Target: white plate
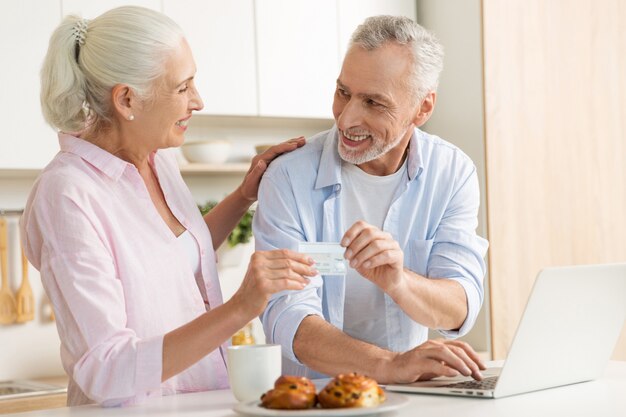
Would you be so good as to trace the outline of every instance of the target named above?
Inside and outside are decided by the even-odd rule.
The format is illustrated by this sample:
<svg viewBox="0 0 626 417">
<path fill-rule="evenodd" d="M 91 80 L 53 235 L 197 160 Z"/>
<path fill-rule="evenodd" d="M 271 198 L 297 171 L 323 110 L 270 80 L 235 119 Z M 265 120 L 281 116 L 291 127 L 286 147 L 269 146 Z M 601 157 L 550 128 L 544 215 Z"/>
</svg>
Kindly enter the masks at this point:
<svg viewBox="0 0 626 417">
<path fill-rule="evenodd" d="M 386 399 L 384 403 L 376 407 L 362 408 L 346 408 L 326 409 L 318 408 L 299 410 L 285 410 L 267 409 L 260 406 L 260 401 L 257 400 L 243 403 L 239 403 L 232 409 L 236 412 L 245 415 L 256 416 L 309 417 L 315 416 L 328 417 L 357 416 L 363 416 L 382 413 L 396 410 L 407 405 L 409 401 L 408 397 L 402 394 L 385 391 Z"/>
</svg>

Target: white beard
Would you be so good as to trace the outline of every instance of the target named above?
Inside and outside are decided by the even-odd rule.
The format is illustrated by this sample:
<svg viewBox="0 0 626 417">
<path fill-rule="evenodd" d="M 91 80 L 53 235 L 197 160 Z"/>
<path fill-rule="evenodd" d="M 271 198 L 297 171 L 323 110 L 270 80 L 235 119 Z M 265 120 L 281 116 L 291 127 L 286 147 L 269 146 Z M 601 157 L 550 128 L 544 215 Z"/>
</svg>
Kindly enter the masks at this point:
<svg viewBox="0 0 626 417">
<path fill-rule="evenodd" d="M 381 141 L 377 141 L 372 135 L 372 145 L 364 151 L 353 150 L 345 146 L 340 137 L 338 141 L 338 152 L 340 156 L 344 161 L 355 165 L 359 165 L 376 159 L 384 155 L 399 144 L 403 139 L 406 134 L 411 127 L 410 123 L 409 125 L 402 134 L 392 141 L 386 144 L 381 143 Z"/>
</svg>

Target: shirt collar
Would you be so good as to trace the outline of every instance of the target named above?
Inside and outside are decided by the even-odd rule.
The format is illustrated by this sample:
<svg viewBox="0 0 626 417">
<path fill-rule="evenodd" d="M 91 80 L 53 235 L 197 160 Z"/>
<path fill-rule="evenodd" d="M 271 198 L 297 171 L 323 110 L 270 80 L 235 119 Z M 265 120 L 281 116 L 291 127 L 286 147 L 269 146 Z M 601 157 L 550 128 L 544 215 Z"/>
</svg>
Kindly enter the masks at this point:
<svg viewBox="0 0 626 417">
<path fill-rule="evenodd" d="M 418 139 L 424 134 L 419 128 L 415 128 L 413 132 L 412 136 L 410 140 L 408 158 L 408 172 L 409 180 L 411 181 L 418 177 L 423 169 L 422 151 L 421 146 L 423 142 Z"/>
<path fill-rule="evenodd" d="M 324 142 L 315 189 L 333 185 L 341 184 L 341 159 L 337 151 L 338 132 L 336 124 L 328 133 Z M 412 136 L 410 140 L 408 158 L 408 172 L 409 180 L 412 181 L 419 175 L 423 168 L 423 162 L 421 157 L 421 153 L 419 137 L 423 132 L 416 128 L 413 132 Z"/>
<path fill-rule="evenodd" d="M 115 181 L 118 181 L 126 168 L 131 164 L 121 159 L 99 147 L 91 143 L 72 134 L 59 132 L 59 140 L 61 151 L 77 155 L 84 160 Z"/>
<path fill-rule="evenodd" d="M 341 172 L 341 159 L 338 153 L 337 149 L 338 133 L 336 124 L 328 133 L 323 146 L 315 189 L 317 189 L 333 185 L 340 184 Z"/>
</svg>

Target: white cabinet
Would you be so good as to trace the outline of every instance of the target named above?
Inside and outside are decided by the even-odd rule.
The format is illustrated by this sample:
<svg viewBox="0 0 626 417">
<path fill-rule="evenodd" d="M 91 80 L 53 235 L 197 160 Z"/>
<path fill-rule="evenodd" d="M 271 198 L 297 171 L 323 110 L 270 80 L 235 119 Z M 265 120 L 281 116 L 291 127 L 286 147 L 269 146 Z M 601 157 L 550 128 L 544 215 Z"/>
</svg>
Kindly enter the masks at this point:
<svg viewBox="0 0 626 417">
<path fill-rule="evenodd" d="M 257 100 L 256 67 L 253 0 L 163 0 L 163 11 L 181 26 L 191 47 L 197 65 L 196 86 L 204 102 L 204 109 L 199 114 L 257 116 Z"/>
<path fill-rule="evenodd" d="M 4 127 L 3 138 L 0 142 L 0 169 L 41 169 L 59 149 L 55 131 L 46 125 L 41 114 L 39 100 L 39 73 L 51 33 L 65 14 L 78 14 L 90 20 L 113 7 L 131 4 L 163 11 L 179 23 L 192 47 L 197 66 L 197 86 L 205 104 L 202 113 L 213 115 L 332 119 L 332 102 L 336 79 L 350 34 L 365 17 L 374 14 L 401 14 L 415 17 L 415 2 L 411 0 L 322 0 L 317 2 L 306 0 L 107 0 L 20 0 L 0 4 L 0 54 L 8 61 L 0 70 L 0 115 Z"/>
<path fill-rule="evenodd" d="M 339 47 L 341 60 L 346 52 L 348 43 L 353 32 L 367 17 L 377 15 L 387 15 L 406 16 L 416 21 L 416 0 L 337 0 L 338 4 L 339 28 Z"/>
<path fill-rule="evenodd" d="M 160 11 L 161 9 L 161 0 L 109 0 L 105 1 L 91 0 L 62 0 L 62 15 L 75 14 L 87 19 L 92 19 L 109 10 L 117 7 L 131 5 L 145 7 Z"/>
<path fill-rule="evenodd" d="M 416 19 L 416 0 L 325 0 L 314 2 L 306 0 L 256 0 L 259 96 L 259 115 L 264 116 L 280 116 L 314 118 L 332 118 L 332 102 L 336 81 L 350 35 L 358 25 L 368 16 L 381 14 L 402 15 Z"/>
<path fill-rule="evenodd" d="M 302 0 L 257 0 L 256 5 L 256 12 L 259 95 L 259 112 L 261 116 L 279 116 L 313 118 L 331 118 L 333 94 L 339 70 L 339 54 L 337 38 L 337 5 L 335 1 L 325 0 L 318 1 Z"/>
<path fill-rule="evenodd" d="M 59 2 L 30 0 L 2 2 L 0 14 L 0 55 L 5 60 L 0 69 L 0 119 L 2 127 L 2 137 L 0 141 L 0 168 L 39 168 L 44 166 L 58 150 L 58 143 L 55 132 L 45 123 L 41 114 L 39 96 L 40 84 L 39 71 L 48 46 L 48 40 L 53 30 L 60 21 Z"/>
</svg>

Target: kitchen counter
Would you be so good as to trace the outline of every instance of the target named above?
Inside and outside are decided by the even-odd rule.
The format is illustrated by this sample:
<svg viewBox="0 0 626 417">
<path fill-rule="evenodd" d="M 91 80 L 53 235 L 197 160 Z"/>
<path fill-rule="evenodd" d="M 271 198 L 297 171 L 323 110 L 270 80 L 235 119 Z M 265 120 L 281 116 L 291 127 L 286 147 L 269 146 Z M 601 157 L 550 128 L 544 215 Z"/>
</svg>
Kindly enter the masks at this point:
<svg viewBox="0 0 626 417">
<path fill-rule="evenodd" d="M 67 398 L 67 392 L 62 393 L 44 394 L 22 398 L 4 399 L 0 399 L 0 415 L 14 413 L 20 413 L 28 411 L 41 410 L 49 410 L 55 408 L 66 408 Z M 64 388 L 67 387 L 68 380 L 67 376 L 60 376 L 56 377 L 52 377 L 33 379 L 33 381 Z"/>
<path fill-rule="evenodd" d="M 592 416 L 596 417 L 624 415 L 626 406 L 626 362 L 611 361 L 608 366 L 604 376 L 599 380 L 499 399 L 462 398 L 427 395 L 409 395 L 409 404 L 400 410 L 386 414 L 391 416 L 406 417 L 419 415 L 445 417 L 477 417 L 500 416 L 516 417 L 541 416 Z M 97 406 L 85 406 L 70 408 L 63 408 L 19 414 L 18 417 L 50 417 L 141 416 L 150 415 L 151 417 L 176 416 L 220 417 L 237 415 L 232 409 L 236 402 L 229 390 L 185 394 L 152 399 L 141 405 L 124 408 L 114 408 L 104 409 Z M 320 410 L 319 415 L 334 415 L 332 410 Z M 365 415 L 370 410 L 362 409 Z"/>
</svg>

